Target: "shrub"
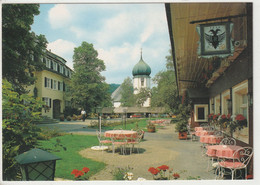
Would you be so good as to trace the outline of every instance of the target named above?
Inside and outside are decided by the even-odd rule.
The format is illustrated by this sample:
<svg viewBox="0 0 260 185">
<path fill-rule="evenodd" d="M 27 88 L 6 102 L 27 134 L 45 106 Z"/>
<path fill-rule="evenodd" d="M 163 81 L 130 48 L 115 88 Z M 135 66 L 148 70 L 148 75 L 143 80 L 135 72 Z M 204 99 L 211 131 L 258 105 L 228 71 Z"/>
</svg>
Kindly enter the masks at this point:
<svg viewBox="0 0 260 185">
<path fill-rule="evenodd" d="M 40 120 L 40 116 L 41 110 L 43 103 L 40 99 L 36 99 L 31 96 L 27 94 L 19 94 L 15 92 L 11 84 L 8 81 L 4 80 L 2 82 L 2 139 L 3 147 L 2 145 L 3 155 L 3 180 L 16 180 L 17 175 L 18 171 L 14 157 L 30 149 L 35 147 L 39 133 L 40 129 L 35 126 L 34 122 Z"/>
</svg>

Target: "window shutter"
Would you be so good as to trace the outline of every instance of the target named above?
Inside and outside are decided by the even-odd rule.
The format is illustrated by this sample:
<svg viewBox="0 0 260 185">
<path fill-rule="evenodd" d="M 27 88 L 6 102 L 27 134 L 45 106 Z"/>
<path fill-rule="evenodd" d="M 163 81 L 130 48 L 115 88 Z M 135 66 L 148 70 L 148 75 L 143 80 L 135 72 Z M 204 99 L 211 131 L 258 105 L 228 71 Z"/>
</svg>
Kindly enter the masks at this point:
<svg viewBox="0 0 260 185">
<path fill-rule="evenodd" d="M 44 79 L 46 80 L 44 82 L 46 88 L 47 86 L 47 78 L 45 77 Z"/>
<path fill-rule="evenodd" d="M 60 82 L 58 80 L 58 90 L 60 90 Z"/>
<path fill-rule="evenodd" d="M 53 79 L 51 79 L 51 90 L 53 87 Z"/>
<path fill-rule="evenodd" d="M 50 97 L 49 101 L 50 109 L 51 107 L 51 103 L 52 99 Z"/>
<path fill-rule="evenodd" d="M 65 83 L 63 81 L 63 91 L 65 91 Z"/>
</svg>

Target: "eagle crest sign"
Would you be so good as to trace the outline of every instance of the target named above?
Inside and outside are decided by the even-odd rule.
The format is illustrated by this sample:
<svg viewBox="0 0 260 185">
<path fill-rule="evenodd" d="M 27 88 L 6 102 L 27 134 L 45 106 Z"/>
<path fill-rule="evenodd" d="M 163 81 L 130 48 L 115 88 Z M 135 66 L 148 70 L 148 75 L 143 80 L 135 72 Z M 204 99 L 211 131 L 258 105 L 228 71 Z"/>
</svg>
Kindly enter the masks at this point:
<svg viewBox="0 0 260 185">
<path fill-rule="evenodd" d="M 217 56 L 222 58 L 228 56 L 233 55 L 234 49 L 232 42 L 231 34 L 233 26 L 233 22 L 218 22 L 220 23 L 201 24 L 196 27 L 198 33 L 200 37 L 198 50 L 198 54 L 200 57 L 209 58 Z"/>
</svg>

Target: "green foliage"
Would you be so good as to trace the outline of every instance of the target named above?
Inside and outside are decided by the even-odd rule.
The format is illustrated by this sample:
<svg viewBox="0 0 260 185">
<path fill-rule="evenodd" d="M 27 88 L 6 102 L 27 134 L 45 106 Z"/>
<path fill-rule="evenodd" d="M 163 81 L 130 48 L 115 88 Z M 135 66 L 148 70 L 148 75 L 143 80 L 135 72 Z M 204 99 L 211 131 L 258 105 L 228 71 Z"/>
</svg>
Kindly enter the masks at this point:
<svg viewBox="0 0 260 185">
<path fill-rule="evenodd" d="M 116 180 L 125 180 L 125 178 L 124 178 L 127 172 L 129 172 L 134 168 L 132 168 L 128 166 L 129 167 L 118 167 L 111 171 L 112 175 L 113 175 L 113 179 Z"/>
<path fill-rule="evenodd" d="M 18 93 L 14 91 L 11 84 L 5 80 L 3 80 L 2 89 L 3 90 L 2 95 L 2 119 L 3 157 L 3 178 L 6 180 L 11 180 L 16 178 L 17 170 L 16 163 L 14 157 L 34 147 L 37 141 L 39 129 L 35 126 L 34 122 L 40 119 L 39 115 L 43 104 L 41 100 L 34 98 L 26 94 L 19 95 Z"/>
<path fill-rule="evenodd" d="M 135 98 L 133 92 L 133 86 L 132 81 L 130 77 L 127 77 L 121 85 L 122 92 L 121 90 L 121 96 L 122 96 L 120 101 L 121 101 L 122 106 L 129 107 L 134 106 L 135 104 Z"/>
<path fill-rule="evenodd" d="M 94 49 L 93 45 L 83 41 L 80 47 L 74 49 L 73 62 L 74 72 L 72 76 L 70 88 L 70 96 L 72 97 L 76 104 L 80 106 L 86 110 L 86 112 L 90 112 L 94 110 L 98 106 L 102 107 L 111 105 L 111 98 L 109 92 L 109 85 L 105 83 L 105 77 L 101 75 L 101 72 L 105 70 L 105 65 L 103 61 L 97 58 L 98 54 L 96 50 Z"/>
<path fill-rule="evenodd" d="M 179 132 L 187 132 L 188 131 L 187 126 L 188 123 L 186 122 L 188 121 L 182 120 L 178 122 L 177 121 L 175 128 L 176 131 Z"/>
<path fill-rule="evenodd" d="M 2 69 L 3 78 L 7 79 L 20 94 L 25 92 L 24 85 L 32 85 L 36 79 L 31 75 L 33 71 L 38 70 L 43 70 L 44 64 L 40 60 L 47 43 L 45 36 L 41 35 L 38 36 L 34 33 L 30 31 L 34 20 L 34 16 L 39 14 L 39 4 L 3 4 L 2 11 L 2 37 L 3 55 L 2 62 L 3 71 Z"/>
<path fill-rule="evenodd" d="M 90 176 L 98 172 L 103 169 L 104 169 L 105 165 L 103 162 L 100 162 L 94 161 L 90 159 L 82 157 L 78 152 L 82 150 L 93 146 L 97 146 L 99 144 L 96 136 L 84 135 L 65 135 L 63 136 L 51 138 L 50 140 L 39 141 L 39 147 L 43 149 L 46 149 L 55 155 L 61 158 L 61 160 L 56 161 L 56 166 L 55 177 L 56 177 L 73 180 L 74 178 L 72 174 L 71 176 L 71 172 L 75 169 L 80 169 L 84 166 L 88 167 L 90 170 L 88 174 Z M 58 151 L 56 147 L 56 146 L 59 146 Z M 59 140 L 57 145 L 57 138 Z M 64 146 L 66 149 L 65 151 L 63 148 Z"/>
<path fill-rule="evenodd" d="M 138 94 L 135 95 L 136 103 L 138 106 L 143 106 L 145 102 L 149 97 L 150 99 L 150 91 L 144 88 L 141 88 Z"/>
<path fill-rule="evenodd" d="M 166 107 L 166 108 L 168 111 L 169 112 L 175 113 L 178 109 L 178 105 L 180 104 L 180 100 L 179 100 L 177 87 L 175 77 L 174 72 L 170 70 L 166 71 L 162 71 L 156 74 L 156 75 L 153 79 L 154 83 L 158 84 L 157 85 L 157 87 L 153 87 L 151 91 L 151 106 L 156 107 Z"/>
</svg>

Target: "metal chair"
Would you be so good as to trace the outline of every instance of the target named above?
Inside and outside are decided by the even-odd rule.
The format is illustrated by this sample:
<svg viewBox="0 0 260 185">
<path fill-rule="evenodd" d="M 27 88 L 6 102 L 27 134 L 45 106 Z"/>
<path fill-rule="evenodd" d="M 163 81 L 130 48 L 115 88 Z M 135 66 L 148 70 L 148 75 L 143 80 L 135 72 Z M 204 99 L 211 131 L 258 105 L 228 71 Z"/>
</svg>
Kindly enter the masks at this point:
<svg viewBox="0 0 260 185">
<path fill-rule="evenodd" d="M 247 167 L 253 155 L 253 149 L 250 147 L 244 147 L 241 149 L 239 149 L 235 151 L 233 155 L 233 159 L 223 159 L 218 162 L 218 167 L 216 170 L 217 178 L 222 177 L 220 178 L 224 178 L 224 175 L 226 175 L 230 174 L 230 172 L 228 173 L 227 169 L 231 171 L 231 178 L 233 180 L 235 175 L 238 170 L 240 171 L 239 177 L 243 177 L 240 175 L 242 174 L 241 170 L 244 169 L 245 169 L 245 178 L 246 180 L 247 172 Z"/>
<path fill-rule="evenodd" d="M 137 133 L 137 137 L 134 137 L 134 133 L 128 141 L 127 140 L 127 144 L 129 144 L 133 146 L 131 147 L 130 148 L 130 156 L 131 154 L 134 149 L 134 145 L 140 145 L 140 143 L 143 137 L 144 133 L 144 131 L 142 130 L 138 130 Z M 136 147 L 138 154 L 139 152 L 139 147 L 140 146 Z"/>
<path fill-rule="evenodd" d="M 228 137 L 226 137 L 222 139 L 220 143 L 220 145 L 236 145 L 236 140 L 234 138 Z"/>
<path fill-rule="evenodd" d="M 219 145 L 236 145 L 236 140 L 234 138 L 228 137 L 226 137 L 222 139 Z M 207 156 L 209 157 L 208 166 L 207 170 L 209 171 L 210 162 L 211 160 L 211 165 L 215 164 L 214 163 L 214 159 L 215 161 L 220 160 L 220 159 L 214 156 Z M 221 132 L 220 130 L 219 132 Z"/>
<path fill-rule="evenodd" d="M 106 139 L 105 137 L 101 135 L 101 132 L 97 131 L 96 130 L 96 134 L 99 141 L 99 147 L 103 148 L 104 145 L 111 145 L 112 143 L 113 142 L 109 139 Z"/>
<path fill-rule="evenodd" d="M 123 154 L 125 154 L 125 147 L 127 143 L 127 141 L 125 137 L 123 135 L 119 137 L 115 135 L 112 137 L 111 138 L 112 142 L 112 146 L 113 154 L 115 153 L 115 147 L 118 146 L 119 146 L 121 150 L 121 154 L 125 155 Z"/>
</svg>

